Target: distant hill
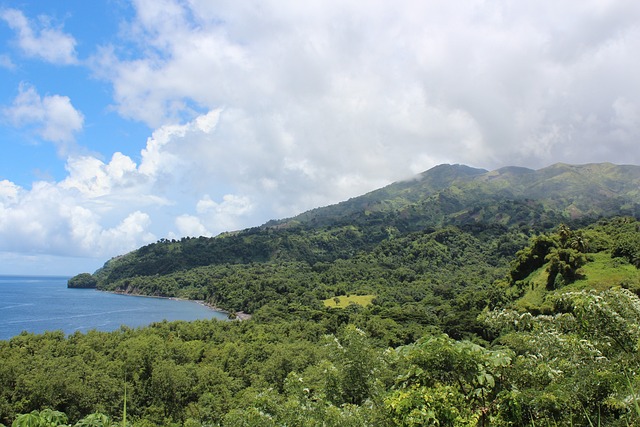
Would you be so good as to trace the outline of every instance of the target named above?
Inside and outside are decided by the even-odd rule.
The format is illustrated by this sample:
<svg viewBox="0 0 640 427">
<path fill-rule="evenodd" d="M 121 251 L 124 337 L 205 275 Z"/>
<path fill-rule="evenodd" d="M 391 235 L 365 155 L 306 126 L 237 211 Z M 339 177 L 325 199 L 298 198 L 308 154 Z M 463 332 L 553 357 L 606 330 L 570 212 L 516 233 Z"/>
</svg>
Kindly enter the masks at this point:
<svg viewBox="0 0 640 427">
<path fill-rule="evenodd" d="M 570 165 L 559 163 L 536 171 L 520 167 L 506 167 L 491 172 L 462 165 L 439 165 L 411 179 L 395 183 L 380 189 L 335 205 L 311 210 L 290 219 L 270 222 L 267 226 L 294 224 L 334 224 L 358 219 L 363 216 L 394 214 L 389 219 L 409 217 L 420 222 L 408 228 L 419 227 L 428 222 L 495 221 L 505 224 L 525 222 L 534 227 L 544 223 L 545 213 L 556 219 L 564 218 L 570 220 L 616 215 L 639 216 L 640 212 L 640 166 L 621 166 L 608 163 L 580 165 Z M 516 212 L 509 212 L 508 204 L 517 205 Z M 529 217 L 525 218 L 524 211 L 529 211 Z"/>
<path fill-rule="evenodd" d="M 478 238 L 489 234 L 495 236 L 510 230 L 525 236 L 551 229 L 563 222 L 578 226 L 598 218 L 619 215 L 640 218 L 640 166 L 621 166 L 604 163 L 583 165 L 556 164 L 540 170 L 512 167 L 489 171 L 461 165 L 439 165 L 414 177 L 331 206 L 314 209 L 291 218 L 271 221 L 259 227 L 227 233 L 211 238 L 184 238 L 180 240 L 163 240 L 110 260 L 93 275 L 99 287 L 130 277 L 163 275 L 209 265 L 242 264 L 273 262 L 302 262 L 307 265 L 351 258 L 357 254 L 371 251 L 384 241 L 417 232 L 432 232 L 448 226 L 456 227 Z"/>
</svg>

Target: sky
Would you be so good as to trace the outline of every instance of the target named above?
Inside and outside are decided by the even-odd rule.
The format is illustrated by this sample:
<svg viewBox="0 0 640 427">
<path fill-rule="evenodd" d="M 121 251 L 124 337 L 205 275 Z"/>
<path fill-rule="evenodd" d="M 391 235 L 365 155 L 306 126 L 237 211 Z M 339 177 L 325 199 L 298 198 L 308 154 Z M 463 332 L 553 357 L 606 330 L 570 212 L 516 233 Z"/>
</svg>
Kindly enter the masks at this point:
<svg viewBox="0 0 640 427">
<path fill-rule="evenodd" d="M 62 0 L 56 1 L 0 0 L 0 274 L 39 274 L 68 275 L 93 271 L 111 258 L 165 237 L 208 236 L 258 225 L 357 196 L 445 163 L 459 163 L 491 170 L 512 165 L 538 169 L 558 162 L 640 164 L 640 3 L 636 0 L 473 0 L 463 1 L 417 0 Z"/>
</svg>

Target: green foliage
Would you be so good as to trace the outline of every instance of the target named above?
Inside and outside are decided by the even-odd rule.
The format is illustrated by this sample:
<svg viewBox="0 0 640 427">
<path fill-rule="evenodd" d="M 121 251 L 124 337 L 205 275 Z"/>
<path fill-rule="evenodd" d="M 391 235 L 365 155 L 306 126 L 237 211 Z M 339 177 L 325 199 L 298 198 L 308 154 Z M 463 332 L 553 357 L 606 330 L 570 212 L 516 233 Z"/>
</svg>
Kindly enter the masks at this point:
<svg viewBox="0 0 640 427">
<path fill-rule="evenodd" d="M 119 424 L 113 421 L 112 421 L 110 417 L 104 414 L 100 413 L 92 413 L 83 418 L 76 423 L 73 427 L 115 427 Z"/>
<path fill-rule="evenodd" d="M 634 291 L 640 290 L 640 276 L 638 269 L 629 264 L 626 259 L 615 256 L 613 249 L 615 242 L 635 233 L 638 228 L 638 221 L 630 218 L 613 218 L 599 221 L 583 229 L 574 231 L 565 226 L 560 228 L 556 233 L 541 235 L 544 240 L 553 242 L 553 246 L 549 248 L 543 264 L 536 265 L 537 270 L 527 271 L 528 275 L 521 280 L 516 281 L 510 280 L 511 285 L 510 294 L 520 298 L 513 304 L 520 310 L 527 310 L 536 313 L 554 313 L 553 300 L 555 294 L 562 291 L 588 289 L 604 290 L 616 286 L 622 286 Z M 519 252 L 519 255 L 532 253 L 539 238 L 535 237 L 531 246 Z M 561 228 L 563 229 L 564 237 L 559 236 Z M 517 257 L 520 262 L 526 257 Z M 587 250 L 586 254 L 580 250 Z M 517 261 L 512 265 L 518 265 Z"/>
<path fill-rule="evenodd" d="M 82 273 L 73 277 L 68 280 L 68 288 L 95 288 L 97 285 L 97 280 L 94 276 L 89 273 Z"/>
<path fill-rule="evenodd" d="M 264 263 L 278 261 L 302 262 L 309 265 L 350 258 L 361 252 L 368 252 L 381 242 L 416 232 L 454 226 L 476 235 L 503 232 L 507 229 L 519 230 L 529 234 L 533 231 L 545 231 L 563 222 L 623 214 L 640 215 L 640 207 L 637 190 L 640 179 L 639 169 L 602 164 L 582 166 L 557 165 L 538 171 L 516 168 L 507 168 L 492 172 L 462 166 L 441 165 L 411 180 L 397 183 L 336 205 L 310 211 L 291 219 L 270 222 L 263 226 L 209 238 L 202 237 L 173 240 L 164 239 L 109 261 L 94 275 L 100 286 L 107 286 L 119 280 L 143 276 L 165 275 L 209 265 Z M 496 253 L 510 258 L 522 245 L 519 240 L 505 239 Z"/>
<path fill-rule="evenodd" d="M 342 333 L 340 339 L 334 338 L 330 346 L 329 358 L 335 365 L 328 371 L 326 381 L 329 385 L 326 392 L 328 398 L 334 405 L 339 406 L 345 404 L 361 405 L 371 395 L 375 380 L 379 371 L 378 360 L 374 351 L 368 341 L 365 332 L 353 326 L 347 326 Z"/>
<path fill-rule="evenodd" d="M 491 415 L 491 411 L 503 386 L 504 369 L 509 366 L 514 355 L 509 349 L 489 350 L 467 341 L 456 341 L 444 335 L 424 337 L 415 343 L 398 349 L 398 363 L 401 374 L 393 392 L 387 397 L 386 404 L 393 414 L 395 422 L 400 425 L 474 426 L 480 423 L 485 423 Z"/>
<path fill-rule="evenodd" d="M 546 256 L 547 268 L 546 268 L 548 276 L 547 285 L 547 289 L 557 289 L 575 281 L 580 276 L 578 271 L 587 261 L 585 255 L 571 248 L 553 248 Z"/>
<path fill-rule="evenodd" d="M 41 411 L 35 410 L 27 414 L 19 414 L 12 423 L 12 427 L 71 427 L 68 423 L 68 418 L 65 413 L 46 408 Z M 120 425 L 112 420 L 109 416 L 101 413 L 92 413 L 79 420 L 73 427 L 116 427 Z"/>
<path fill-rule="evenodd" d="M 16 417 L 12 424 L 12 427 L 67 427 L 68 417 L 62 412 L 49 409 L 44 409 L 40 411 L 35 410 L 27 414 L 22 414 Z"/>
<path fill-rule="evenodd" d="M 629 355 L 635 355 L 638 351 L 638 346 L 640 342 L 640 302 L 635 294 L 626 289 L 612 288 L 601 292 L 591 291 L 572 292 L 561 295 L 556 302 L 557 310 L 561 312 L 569 312 L 575 317 L 580 333 L 602 342 L 600 345 L 604 350 L 613 347 Z"/>
<path fill-rule="evenodd" d="M 59 426 L 68 424 L 66 414 L 76 427 L 121 425 L 117 418 L 123 407 L 122 377 L 127 377 L 127 418 L 134 425 L 311 425 L 393 426 L 424 425 L 456 426 L 559 425 L 587 425 L 589 420 L 601 419 L 602 425 L 635 425 L 640 419 L 636 409 L 636 392 L 639 388 L 640 299 L 627 289 L 614 288 L 598 292 L 585 290 L 557 295 L 554 315 L 534 315 L 506 309 L 486 310 L 480 319 L 495 345 L 455 340 L 443 334 L 424 334 L 413 343 L 388 350 L 356 325 L 345 325 L 335 334 L 326 336 L 326 328 L 317 322 L 304 320 L 262 323 L 208 321 L 160 323 L 138 330 L 123 329 L 108 333 L 75 334 L 67 338 L 56 334 L 34 335 L 24 334 L 1 343 L 0 402 L 11 402 L 10 408 L 26 408 L 13 413 L 3 411 L 3 422 L 15 425 Z M 80 375 L 61 383 L 52 374 L 56 368 L 74 363 Z M 64 399 L 39 391 L 50 389 L 52 383 L 65 388 Z M 97 384 L 113 384 L 114 393 L 91 394 Z"/>
<path fill-rule="evenodd" d="M 448 227 L 442 230 L 418 232 L 384 241 L 378 244 L 369 252 L 361 252 L 347 259 L 310 264 L 296 261 L 241 264 L 216 264 L 168 274 L 149 277 L 140 276 L 119 280 L 103 288 L 118 292 L 199 299 L 230 312 L 241 311 L 252 314 L 262 321 L 297 317 L 343 323 L 358 312 L 357 308 L 342 314 L 326 314 L 324 301 L 339 296 L 341 303 L 363 298 L 367 295 L 377 295 L 366 308 L 367 313 L 386 318 L 404 326 L 409 331 L 428 326 L 438 326 L 455 338 L 470 333 L 478 333 L 482 328 L 474 319 L 487 304 L 494 304 L 500 296 L 490 284 L 505 274 L 508 258 L 494 253 L 508 235 L 519 241 L 524 241 L 519 232 L 509 231 L 494 235 L 485 229 L 478 229 L 479 237 L 455 227 Z M 387 344 L 409 342 L 392 339 Z"/>
<path fill-rule="evenodd" d="M 546 256 L 547 256 L 552 248 L 556 247 L 557 244 L 552 237 L 545 235 L 539 235 L 531 239 L 529 246 L 517 252 L 515 261 L 512 262 L 512 266 L 510 274 L 512 282 L 524 279 L 533 272 L 544 265 Z"/>
<path fill-rule="evenodd" d="M 510 273 L 511 283 L 515 284 L 546 264 L 547 278 L 546 288 L 550 290 L 556 289 L 571 283 L 580 277 L 578 269 L 588 261 L 584 254 L 589 248 L 588 242 L 581 232 L 574 232 L 568 226 L 561 224 L 555 233 L 549 235 L 541 234 L 531 239 L 529 246 L 517 252 L 515 261 L 513 261 Z"/>
<path fill-rule="evenodd" d="M 630 234 L 626 234 L 617 238 L 612 247 L 612 256 L 625 258 L 630 263 L 640 269 L 640 232 Z"/>
<path fill-rule="evenodd" d="M 627 290 L 616 288 L 600 292 L 589 291 L 571 292 L 563 294 L 556 300 L 558 315 L 534 315 L 507 310 L 488 312 L 483 315 L 483 319 L 489 330 L 498 336 L 498 341 L 514 350 L 517 355 L 506 379 L 512 384 L 512 389 L 505 397 L 504 405 L 513 411 L 509 416 L 513 418 L 529 415 L 534 421 L 551 420 L 564 424 L 580 422 L 586 424 L 588 417 L 597 414 L 609 425 L 627 418 L 633 424 L 640 421 L 633 410 L 635 400 L 629 398 L 629 389 L 625 384 L 627 375 L 631 372 L 636 372 L 640 366 L 637 349 L 640 324 L 640 301 L 637 296 Z"/>
<path fill-rule="evenodd" d="M 635 292 L 640 291 L 640 270 L 620 258 L 612 258 L 610 253 L 605 252 L 594 254 L 589 254 L 587 263 L 581 269 L 583 277 L 576 280 L 575 284 L 572 288 L 580 289 L 585 288 L 592 288 L 598 290 L 602 290 L 617 286 L 622 286 Z"/>
<path fill-rule="evenodd" d="M 395 392 L 387 398 L 386 403 L 391 415 L 394 424 L 400 426 L 425 426 L 430 425 L 460 427 L 473 427 L 479 424 L 479 416 L 473 412 L 466 402 L 465 397 L 458 388 L 447 385 L 437 384 L 432 387 L 411 386 Z"/>
<path fill-rule="evenodd" d="M 445 164 L 415 178 L 333 206 L 255 228 L 211 238 L 164 239 L 108 262 L 92 276 L 80 275 L 70 281 L 117 292 L 198 299 L 231 312 L 243 311 L 253 315 L 250 321 L 161 322 L 142 329 L 123 328 L 113 332 L 22 334 L 0 344 L 0 421 L 6 425 L 149 426 L 410 426 L 415 425 L 468 426 L 586 425 L 596 420 L 604 425 L 636 425 L 640 420 L 636 390 L 640 390 L 638 344 L 640 337 L 640 305 L 634 291 L 640 289 L 637 270 L 639 223 L 632 217 L 602 219 L 578 231 L 560 224 L 571 222 L 571 227 L 588 224 L 590 217 L 625 211 L 638 217 L 636 170 L 605 165 L 572 166 L 558 165 L 537 172 L 513 167 L 491 172 Z M 336 298 L 347 307 L 337 310 L 324 306 Z M 368 304 L 344 304 L 365 297 Z"/>
</svg>

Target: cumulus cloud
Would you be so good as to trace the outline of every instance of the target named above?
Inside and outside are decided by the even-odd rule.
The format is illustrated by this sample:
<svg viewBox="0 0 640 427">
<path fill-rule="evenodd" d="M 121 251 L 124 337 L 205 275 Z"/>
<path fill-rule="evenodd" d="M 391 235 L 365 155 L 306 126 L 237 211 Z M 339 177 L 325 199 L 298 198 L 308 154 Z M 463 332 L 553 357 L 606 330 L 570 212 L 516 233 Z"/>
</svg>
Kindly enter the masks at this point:
<svg viewBox="0 0 640 427">
<path fill-rule="evenodd" d="M 59 95 L 50 95 L 40 96 L 34 87 L 23 82 L 19 87 L 19 92 L 11 106 L 3 108 L 3 115 L 11 121 L 14 126 L 29 128 L 45 140 L 57 143 L 63 153 L 67 151 L 66 147 L 73 141 L 76 134 L 82 130 L 84 121 L 84 115 L 74 108 L 68 97 Z"/>
<path fill-rule="evenodd" d="M 230 194 L 225 194 L 220 202 L 216 202 L 208 195 L 206 195 L 196 203 L 196 211 L 212 230 L 233 230 L 239 228 L 244 225 L 241 219 L 253 210 L 253 206 L 249 197 Z"/>
<path fill-rule="evenodd" d="M 75 49 L 76 43 L 75 39 L 54 26 L 46 16 L 40 16 L 37 22 L 32 22 L 18 9 L 8 9 L 0 10 L 0 19 L 4 20 L 9 27 L 16 32 L 18 45 L 25 55 L 56 64 L 68 65 L 77 63 L 76 53 Z"/>
<path fill-rule="evenodd" d="M 239 122 L 227 126 L 227 140 L 263 151 L 290 151 L 289 165 L 303 175 L 358 175 L 371 186 L 377 184 L 376 176 L 394 180 L 414 170 L 422 170 L 441 162 L 459 162 L 492 168 L 513 163 L 541 166 L 554 161 L 640 161 L 640 153 L 631 159 L 620 152 L 628 142 L 607 140 L 615 124 L 616 101 L 625 96 L 631 103 L 640 98 L 640 90 L 632 82 L 640 64 L 634 53 L 640 42 L 640 7 L 629 1 L 596 2 L 538 2 L 533 6 L 510 1 L 488 4 L 479 0 L 466 4 L 407 1 L 398 5 L 378 0 L 364 6 L 356 1 L 309 2 L 301 5 L 271 1 L 253 3 L 213 5 L 205 1 L 180 2 L 167 0 L 160 5 L 143 0 L 135 2 L 137 14 L 130 26 L 140 45 L 153 46 L 132 59 L 118 57 L 112 47 L 95 57 L 102 77 L 113 83 L 117 108 L 124 116 L 144 121 L 152 126 L 196 116 L 198 111 L 226 107 Z M 585 143 L 601 145 L 604 159 L 589 159 L 586 154 L 574 155 Z"/>
<path fill-rule="evenodd" d="M 99 202 L 105 186 L 93 188 L 86 183 L 118 177 L 118 171 L 107 175 L 102 172 L 117 163 L 118 159 L 114 159 L 110 164 L 96 169 L 96 174 L 92 177 L 75 174 L 79 169 L 70 168 L 71 176 L 61 183 L 39 182 L 34 183 L 31 189 L 26 189 L 6 180 L 0 182 L 0 252 L 5 251 L 66 256 L 103 258 L 126 252 L 156 239 L 155 235 L 150 231 L 151 220 L 148 214 L 136 209 L 141 203 L 130 205 L 125 208 Z M 84 181 L 84 185 L 70 185 L 71 181 L 78 184 Z"/>
<path fill-rule="evenodd" d="M 103 218 L 97 210 L 92 210 L 89 201 L 55 184 L 44 182 L 37 182 L 28 190 L 3 180 L 0 184 L 0 251 L 53 254 L 66 256 L 103 257 L 125 252 L 156 238 L 149 230 L 150 217 L 139 211 L 132 212 L 110 227 L 105 227 Z"/>
<path fill-rule="evenodd" d="M 204 225 L 203 225 L 198 217 L 191 215 L 184 214 L 177 217 L 175 221 L 178 230 L 179 236 L 188 236 L 201 237 L 199 236 L 210 237 L 211 235 L 211 231 L 210 233 Z"/>
<path fill-rule="evenodd" d="M 89 156 L 70 157 L 67 162 L 66 168 L 69 174 L 60 184 L 60 188 L 76 190 L 86 197 L 95 198 L 126 193 L 127 189 L 136 188 L 136 184 L 141 180 L 137 173 L 137 165 L 128 157 L 119 152 L 116 152 L 109 163 L 105 163 L 95 157 Z"/>
<path fill-rule="evenodd" d="M 66 180 L 25 190 L 8 183 L 0 184 L 0 197 L 9 219 L 22 215 L 21 206 L 46 207 L 62 221 L 46 223 L 33 216 L 32 235 L 56 242 L 40 228 L 62 224 L 56 230 L 82 248 L 110 248 L 117 236 L 133 236 L 126 244 L 145 241 L 153 236 L 214 235 L 222 231 L 250 226 L 355 196 L 442 163 L 462 163 L 490 169 L 512 164 L 539 168 L 555 162 L 584 163 L 589 162 L 640 163 L 637 141 L 640 119 L 640 86 L 636 83 L 640 60 L 636 52 L 640 42 L 640 3 L 626 0 L 539 1 L 527 4 L 513 0 L 456 2 L 327 0 L 303 2 L 272 0 L 240 2 L 212 2 L 205 0 L 134 0 L 134 15 L 121 25 L 117 40 L 98 47 L 88 63 L 94 75 L 112 86 L 113 109 L 127 119 L 142 122 L 154 130 L 134 159 L 117 152 L 108 160 L 91 156 L 69 156 Z M 65 96 L 42 96 L 25 84 L 11 107 L 4 112 L 16 125 L 30 127 L 51 141 L 69 141 L 83 128 L 83 117 Z M 29 22 L 20 12 L 9 9 L 1 13 L 19 35 L 19 46 L 44 45 L 44 30 L 52 30 L 58 53 L 47 58 L 36 48 L 22 47 L 26 54 L 59 63 L 75 62 L 75 41 L 45 21 Z M 59 207 L 44 205 L 44 194 L 54 194 Z"/>
<path fill-rule="evenodd" d="M 225 194 L 218 203 L 208 196 L 196 197 L 198 186 L 215 187 L 215 170 L 200 170 L 197 174 L 189 167 L 205 146 L 218 144 L 214 136 L 220 111 L 215 110 L 183 125 L 169 125 L 157 129 L 148 140 L 145 148 L 141 151 L 139 164 L 118 151 L 106 162 L 89 155 L 68 157 L 66 167 L 68 176 L 59 182 L 36 181 L 29 190 L 7 180 L 0 181 L 0 251 L 53 254 L 80 257 L 109 257 L 128 251 L 155 240 L 156 236 L 213 235 L 229 229 L 246 225 L 241 219 L 253 213 L 250 197 L 236 194 Z M 208 156 L 201 160 L 200 166 L 211 160 Z"/>
</svg>

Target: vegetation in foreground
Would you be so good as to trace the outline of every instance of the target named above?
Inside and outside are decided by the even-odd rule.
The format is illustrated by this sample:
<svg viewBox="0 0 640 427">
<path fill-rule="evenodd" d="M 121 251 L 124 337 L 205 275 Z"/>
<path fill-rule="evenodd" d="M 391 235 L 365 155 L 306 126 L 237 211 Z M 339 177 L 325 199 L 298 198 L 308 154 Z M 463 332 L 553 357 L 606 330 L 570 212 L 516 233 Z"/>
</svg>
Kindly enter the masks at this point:
<svg viewBox="0 0 640 427">
<path fill-rule="evenodd" d="M 122 425 L 126 391 L 126 423 L 135 426 L 170 425 L 201 426 L 312 426 L 316 425 L 387 426 L 637 425 L 640 358 L 640 273 L 640 223 L 631 217 L 605 220 L 574 231 L 562 225 L 555 232 L 536 235 L 508 263 L 484 255 L 500 238 L 482 240 L 453 227 L 385 242 L 371 253 L 318 266 L 292 264 L 248 266 L 245 270 L 228 266 L 227 277 L 257 277 L 254 292 L 261 291 L 253 320 L 242 322 L 209 321 L 158 323 L 146 328 L 70 335 L 52 331 L 41 335 L 23 334 L 0 343 L 0 422 L 9 425 Z M 369 305 L 350 304 L 343 308 L 324 307 L 323 300 L 347 295 L 378 295 Z M 316 291 L 295 283 L 304 277 L 318 279 Z M 428 263 L 441 266 L 437 275 L 432 268 L 419 268 Z"/>
</svg>

